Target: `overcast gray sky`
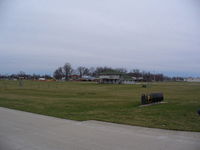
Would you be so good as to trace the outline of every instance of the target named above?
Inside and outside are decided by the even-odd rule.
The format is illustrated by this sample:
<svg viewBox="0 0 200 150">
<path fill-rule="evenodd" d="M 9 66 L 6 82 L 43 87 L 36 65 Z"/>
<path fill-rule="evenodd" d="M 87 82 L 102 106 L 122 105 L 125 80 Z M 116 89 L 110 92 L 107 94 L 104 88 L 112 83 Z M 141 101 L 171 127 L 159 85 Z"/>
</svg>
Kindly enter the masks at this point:
<svg viewBox="0 0 200 150">
<path fill-rule="evenodd" d="M 128 69 L 132 69 L 136 68 L 149 71 L 161 72 L 169 75 L 200 76 L 200 0 L 75 0 L 71 1 L 65 0 L 0 0 L 0 73 L 17 73 L 22 70 L 28 73 L 52 73 L 58 66 L 62 66 L 66 62 L 70 62 L 74 68 L 80 65 L 88 67 L 99 66 L 124 67 Z"/>
</svg>

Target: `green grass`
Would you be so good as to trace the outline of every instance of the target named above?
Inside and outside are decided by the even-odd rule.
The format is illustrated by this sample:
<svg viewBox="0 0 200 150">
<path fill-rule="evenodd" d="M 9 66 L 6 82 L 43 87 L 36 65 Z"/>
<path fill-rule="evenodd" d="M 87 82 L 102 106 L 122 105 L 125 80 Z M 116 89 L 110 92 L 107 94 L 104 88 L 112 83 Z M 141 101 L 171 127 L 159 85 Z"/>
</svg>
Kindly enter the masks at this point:
<svg viewBox="0 0 200 150">
<path fill-rule="evenodd" d="M 142 88 L 141 85 L 106 85 L 84 82 L 48 82 L 28 81 L 24 81 L 24 87 L 19 87 L 18 81 L 6 81 L 0 80 L 0 106 L 10 108 L 36 113 L 63 118 L 75 120 L 97 120 L 125 124 L 158 128 L 170 129 L 177 130 L 196 131 L 200 132 L 200 116 L 198 116 L 197 111 L 200 107 L 200 83 L 189 83 L 179 82 L 157 83 L 151 84 L 146 88 Z M 165 97 L 166 104 L 161 104 L 144 107 L 139 107 L 140 103 L 140 97 L 141 93 L 146 93 L 149 92 L 163 92 Z"/>
</svg>

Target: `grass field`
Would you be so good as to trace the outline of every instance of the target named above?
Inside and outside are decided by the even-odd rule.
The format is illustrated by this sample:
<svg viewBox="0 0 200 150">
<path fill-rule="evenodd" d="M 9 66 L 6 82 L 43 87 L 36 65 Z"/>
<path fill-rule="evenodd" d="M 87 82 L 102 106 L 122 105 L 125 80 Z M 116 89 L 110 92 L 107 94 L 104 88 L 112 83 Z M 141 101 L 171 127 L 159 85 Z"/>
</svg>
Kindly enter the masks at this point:
<svg viewBox="0 0 200 150">
<path fill-rule="evenodd" d="M 157 83 L 149 84 L 148 88 L 142 88 L 141 84 L 131 85 L 106 85 L 84 82 L 50 82 L 28 81 L 24 81 L 23 87 L 20 87 L 18 81 L 6 81 L 0 80 L 0 106 L 10 108 L 31 112 L 62 118 L 77 120 L 97 120 L 133 125 L 177 130 L 196 131 L 200 132 L 200 116 L 198 116 L 197 111 L 200 107 L 200 83 L 187 83 L 181 82 Z M 149 92 L 163 92 L 165 97 L 166 104 L 161 104 L 143 107 L 139 107 L 140 103 L 140 97 L 141 93 L 146 93 Z"/>
</svg>

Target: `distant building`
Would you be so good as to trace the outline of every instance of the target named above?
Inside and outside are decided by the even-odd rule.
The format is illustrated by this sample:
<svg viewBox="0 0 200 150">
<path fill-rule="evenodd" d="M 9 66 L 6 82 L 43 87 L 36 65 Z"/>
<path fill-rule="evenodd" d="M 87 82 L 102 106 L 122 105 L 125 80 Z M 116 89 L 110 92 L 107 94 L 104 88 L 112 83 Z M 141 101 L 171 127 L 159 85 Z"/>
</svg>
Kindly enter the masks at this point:
<svg viewBox="0 0 200 150">
<path fill-rule="evenodd" d="M 72 74 L 74 75 L 70 75 L 69 78 L 71 80 L 76 80 L 80 79 L 80 75 Z"/>
<path fill-rule="evenodd" d="M 82 76 L 82 77 L 79 75 L 76 74 L 68 76 L 71 81 L 95 81 L 96 78 L 91 76 L 85 75 Z"/>
<path fill-rule="evenodd" d="M 83 76 L 82 76 L 81 80 L 84 81 L 95 81 L 97 79 L 94 77 L 85 75 Z"/>
<path fill-rule="evenodd" d="M 102 73 L 99 77 L 99 83 L 106 84 L 136 84 L 136 81 L 140 81 L 144 79 L 142 77 L 138 78 L 131 77 L 121 73 Z"/>
<path fill-rule="evenodd" d="M 106 74 L 101 74 L 99 77 L 99 83 L 106 84 L 121 84 L 123 80 L 122 75 L 120 74 L 104 73 Z"/>
<path fill-rule="evenodd" d="M 190 78 L 185 78 L 184 81 L 189 82 L 200 82 L 200 77 L 196 78 L 188 77 Z"/>
<path fill-rule="evenodd" d="M 40 78 L 37 80 L 41 81 L 45 81 L 47 79 L 43 78 Z"/>
<path fill-rule="evenodd" d="M 136 84 L 136 82 L 135 78 L 131 77 L 132 76 L 123 75 L 122 84 Z"/>
</svg>

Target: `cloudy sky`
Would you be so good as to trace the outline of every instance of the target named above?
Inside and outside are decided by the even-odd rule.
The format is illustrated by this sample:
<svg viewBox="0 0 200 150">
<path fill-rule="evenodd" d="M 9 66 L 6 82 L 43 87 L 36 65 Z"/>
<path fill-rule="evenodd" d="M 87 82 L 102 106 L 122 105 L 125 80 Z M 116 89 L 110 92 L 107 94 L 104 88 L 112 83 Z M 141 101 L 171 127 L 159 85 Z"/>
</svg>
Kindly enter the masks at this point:
<svg viewBox="0 0 200 150">
<path fill-rule="evenodd" d="M 66 62 L 70 62 L 74 68 L 80 65 L 88 67 L 95 66 L 108 66 L 117 68 L 122 67 L 129 69 L 137 68 L 143 70 L 161 73 L 168 75 L 193 76 L 200 76 L 200 0 L 95 0 L 75 0 L 71 1 L 67 0 L 0 0 L 0 74 L 11 73 L 17 73 L 21 70 L 27 73 L 46 73 L 51 74 L 58 66 L 62 66 Z"/>
</svg>

